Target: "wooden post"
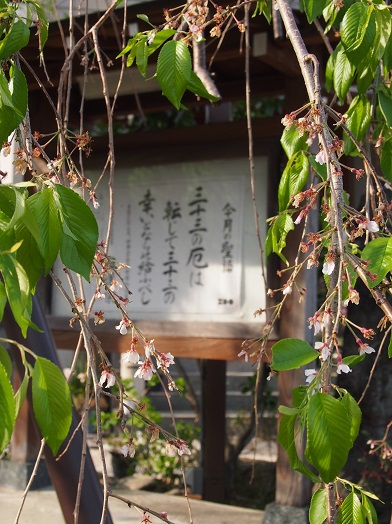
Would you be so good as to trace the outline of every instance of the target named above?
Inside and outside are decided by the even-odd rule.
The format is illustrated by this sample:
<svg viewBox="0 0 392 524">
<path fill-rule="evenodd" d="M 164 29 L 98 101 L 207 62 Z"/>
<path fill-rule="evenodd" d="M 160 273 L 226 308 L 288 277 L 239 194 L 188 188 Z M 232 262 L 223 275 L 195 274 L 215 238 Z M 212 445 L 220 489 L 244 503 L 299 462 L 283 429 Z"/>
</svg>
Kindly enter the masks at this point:
<svg viewBox="0 0 392 524">
<path fill-rule="evenodd" d="M 203 360 L 202 365 L 202 448 L 203 455 L 202 457 L 203 471 L 203 499 L 206 500 L 223 503 L 225 499 L 225 435 L 226 413 L 226 389 L 225 385 L 226 375 L 226 362 L 221 360 Z"/>
</svg>

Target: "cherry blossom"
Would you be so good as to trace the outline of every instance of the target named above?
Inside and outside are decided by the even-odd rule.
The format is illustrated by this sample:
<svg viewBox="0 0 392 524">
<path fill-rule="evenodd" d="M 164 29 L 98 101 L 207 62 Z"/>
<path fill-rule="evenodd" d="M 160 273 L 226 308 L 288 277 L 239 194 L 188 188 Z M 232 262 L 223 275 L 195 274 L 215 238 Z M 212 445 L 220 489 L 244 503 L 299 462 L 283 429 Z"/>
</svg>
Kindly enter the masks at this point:
<svg viewBox="0 0 392 524">
<path fill-rule="evenodd" d="M 322 148 L 316 156 L 315 159 L 319 164 L 325 164 L 326 162 L 326 158 L 325 153 L 323 149 Z"/>
<path fill-rule="evenodd" d="M 132 344 L 130 349 L 127 351 L 125 353 L 122 357 L 122 363 L 138 364 L 139 360 L 139 355 L 135 348 L 133 344 Z"/>
<path fill-rule="evenodd" d="M 127 326 L 128 328 L 130 324 L 128 320 L 129 319 L 123 318 L 118 326 L 115 326 L 116 329 L 119 330 L 121 335 L 126 335 L 127 333 Z"/>
<path fill-rule="evenodd" d="M 187 455 L 191 455 L 191 451 L 190 450 L 186 444 L 186 442 L 182 440 L 178 440 L 177 442 L 178 446 L 178 455 L 181 456 L 185 454 Z"/>
<path fill-rule="evenodd" d="M 135 446 L 133 442 L 130 442 L 121 447 L 121 452 L 124 457 L 129 457 L 128 456 L 132 458 L 135 456 L 136 450 Z"/>
<path fill-rule="evenodd" d="M 103 387 L 106 381 L 106 386 L 104 387 L 108 388 L 112 387 L 115 383 L 115 375 L 105 368 L 102 372 L 99 382 L 99 384 Z"/>
<path fill-rule="evenodd" d="M 292 293 L 292 286 L 290 282 L 288 282 L 284 287 L 282 293 L 284 294 L 282 295 L 287 295 Z"/>
<path fill-rule="evenodd" d="M 366 220 L 359 224 L 359 228 L 366 228 L 369 232 L 373 232 L 374 233 L 379 231 L 379 227 L 377 223 L 378 222 Z"/>
<path fill-rule="evenodd" d="M 166 446 L 166 454 L 170 457 L 175 457 L 177 453 L 177 449 L 175 445 L 169 442 L 168 442 Z"/>
<path fill-rule="evenodd" d="M 331 275 L 335 267 L 335 262 L 332 260 L 328 260 L 324 262 L 322 270 L 322 273 L 326 275 Z"/>
<path fill-rule="evenodd" d="M 311 383 L 314 380 L 318 373 L 316 369 L 312 368 L 310 369 L 305 369 L 304 372 L 306 377 L 306 381 L 307 383 Z"/>
<path fill-rule="evenodd" d="M 153 365 L 151 360 L 148 358 L 146 358 L 143 363 L 137 370 L 134 375 L 135 379 L 136 378 L 144 379 L 146 381 L 150 380 L 152 377 L 154 372 L 156 371 Z"/>
<path fill-rule="evenodd" d="M 341 364 L 338 364 L 337 371 L 338 374 L 345 373 L 353 372 L 352 371 L 352 369 L 347 365 L 343 363 L 339 363 Z"/>
<path fill-rule="evenodd" d="M 174 364 L 174 359 L 173 355 L 169 352 L 170 353 L 158 353 L 159 357 L 157 360 L 157 365 L 158 369 L 161 368 L 167 369 L 170 365 Z"/>
<path fill-rule="evenodd" d="M 356 340 L 356 341 L 359 347 L 359 355 L 370 354 L 375 352 L 375 349 L 369 346 L 368 344 L 364 343 L 359 339 Z"/>
<path fill-rule="evenodd" d="M 315 347 L 316 350 L 320 351 L 320 358 L 322 361 L 326 361 L 329 358 L 330 354 L 330 350 L 327 344 L 326 344 L 322 342 L 316 342 L 314 347 Z"/>
</svg>

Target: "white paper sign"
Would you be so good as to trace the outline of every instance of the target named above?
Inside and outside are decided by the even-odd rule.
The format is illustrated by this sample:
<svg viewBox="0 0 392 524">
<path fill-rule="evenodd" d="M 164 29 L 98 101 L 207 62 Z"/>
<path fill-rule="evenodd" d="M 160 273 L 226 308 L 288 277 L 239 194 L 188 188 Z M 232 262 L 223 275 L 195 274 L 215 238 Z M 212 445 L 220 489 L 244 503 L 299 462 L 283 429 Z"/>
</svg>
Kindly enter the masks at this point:
<svg viewBox="0 0 392 524">
<path fill-rule="evenodd" d="M 263 307 L 263 291 L 258 244 L 256 239 L 250 190 L 248 160 L 240 158 L 176 164 L 115 170 L 115 210 L 109 255 L 131 267 L 122 270 L 121 274 L 132 293 L 128 308 L 131 318 L 179 320 L 252 320 L 254 310 Z M 106 186 L 100 185 L 96 194 L 100 206 L 95 212 L 100 228 L 100 239 L 105 237 L 108 212 L 108 196 Z M 266 159 L 259 158 L 256 163 L 259 203 L 259 212 L 262 216 L 262 226 L 265 218 Z M 118 316 L 118 310 L 110 301 L 105 300 L 98 306 L 105 311 L 107 317 Z M 60 315 L 62 308 L 57 298 L 53 296 L 53 314 Z M 92 296 L 97 286 L 93 282 L 86 295 Z M 88 173 L 93 181 L 97 174 Z"/>
</svg>

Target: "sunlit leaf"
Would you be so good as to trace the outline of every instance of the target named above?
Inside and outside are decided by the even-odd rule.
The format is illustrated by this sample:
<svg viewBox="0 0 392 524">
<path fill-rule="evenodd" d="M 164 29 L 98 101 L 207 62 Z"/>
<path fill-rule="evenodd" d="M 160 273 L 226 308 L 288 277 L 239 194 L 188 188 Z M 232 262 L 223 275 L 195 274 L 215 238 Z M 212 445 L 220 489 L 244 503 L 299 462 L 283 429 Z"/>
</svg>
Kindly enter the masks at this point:
<svg viewBox="0 0 392 524">
<path fill-rule="evenodd" d="M 32 386 L 33 406 L 35 418 L 43 436 L 46 440 L 54 455 L 56 455 L 59 448 L 68 434 L 72 418 L 72 407 L 70 394 L 68 385 L 63 374 L 57 366 L 50 361 L 42 357 L 37 357 L 32 377 Z"/>
</svg>

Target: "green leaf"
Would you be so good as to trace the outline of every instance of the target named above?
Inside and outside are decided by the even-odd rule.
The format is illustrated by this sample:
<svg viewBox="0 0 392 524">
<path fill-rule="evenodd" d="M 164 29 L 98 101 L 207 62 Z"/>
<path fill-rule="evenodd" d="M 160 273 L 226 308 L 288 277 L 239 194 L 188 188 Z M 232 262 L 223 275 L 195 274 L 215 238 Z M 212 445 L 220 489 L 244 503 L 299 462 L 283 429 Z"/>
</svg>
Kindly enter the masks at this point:
<svg viewBox="0 0 392 524">
<path fill-rule="evenodd" d="M 365 524 L 365 520 L 363 515 L 361 502 L 356 494 L 353 492 L 346 497 L 341 506 L 338 515 L 337 524 Z"/>
<path fill-rule="evenodd" d="M 14 22 L 3 40 L 0 41 L 0 60 L 5 60 L 10 58 L 14 54 L 28 44 L 30 33 L 29 28 L 23 22 L 18 20 L 19 21 Z"/>
<path fill-rule="evenodd" d="M 371 121 L 371 106 L 370 102 L 366 96 L 361 95 L 354 98 L 347 112 L 348 117 L 345 124 L 359 142 L 363 139 Z M 357 154 L 356 147 L 345 132 L 343 137 L 344 141 L 344 154 Z"/>
<path fill-rule="evenodd" d="M 286 245 L 286 239 L 287 235 L 290 231 L 294 229 L 294 223 L 290 214 L 286 213 L 281 213 L 273 222 L 268 231 L 265 243 L 265 253 L 266 259 L 272 252 L 276 253 L 288 266 L 288 262 L 287 260 L 282 253 L 282 252 Z"/>
<path fill-rule="evenodd" d="M 373 504 L 365 494 L 361 493 L 362 501 L 362 507 L 364 511 L 368 524 L 378 524 L 378 519 L 376 511 Z"/>
<path fill-rule="evenodd" d="M 37 242 L 26 225 L 25 219 L 24 218 L 18 222 L 15 227 L 15 238 L 22 243 L 15 254 L 15 257 L 25 270 L 29 280 L 31 292 L 35 293 L 36 284 L 42 275 L 43 269 L 43 260 Z"/>
<path fill-rule="evenodd" d="M 309 149 L 306 141 L 308 136 L 300 136 L 295 126 L 293 124 L 289 129 L 285 128 L 282 134 L 280 142 L 289 160 L 292 158 L 294 154 L 300 151 Z"/>
<path fill-rule="evenodd" d="M 382 170 L 385 177 L 388 181 L 392 182 L 392 138 L 390 138 L 382 144 L 381 161 L 380 160 Z"/>
<path fill-rule="evenodd" d="M 27 222 L 25 225 L 32 228 L 30 230 L 37 242 L 38 248 L 42 257 L 45 274 L 49 272 L 53 265 L 57 257 L 60 248 L 61 234 L 61 226 L 59 222 L 59 217 L 54 196 L 53 188 L 46 188 L 41 191 L 31 196 L 27 201 L 27 206 L 35 221 L 30 221 L 30 227 Z"/>
<path fill-rule="evenodd" d="M 10 80 L 8 85 L 12 100 L 12 107 L 0 104 L 0 144 L 4 143 L 15 128 L 22 122 L 27 110 L 27 82 L 23 73 L 16 67 L 13 66 L 9 70 L 10 76 Z"/>
<path fill-rule="evenodd" d="M 22 193 L 18 190 L 11 186 L 4 185 L 0 185 L 0 230 L 5 231 L 13 229 L 15 224 L 23 215 L 25 211 L 25 200 Z"/>
<path fill-rule="evenodd" d="M 148 44 L 148 55 L 150 55 L 154 52 L 167 40 L 176 33 L 176 30 L 172 29 L 163 29 L 155 34 L 154 38 L 151 43 Z"/>
<path fill-rule="evenodd" d="M 33 407 L 36 420 L 42 434 L 46 440 L 54 455 L 56 455 L 61 445 L 67 436 L 70 428 L 72 417 L 72 407 L 70 394 L 68 385 L 63 374 L 57 366 L 50 361 L 42 357 L 37 357 L 32 376 L 32 387 Z"/>
<path fill-rule="evenodd" d="M 348 10 L 343 18 L 340 30 L 341 41 L 350 60 L 354 65 L 358 65 L 366 56 L 373 45 L 376 34 L 376 18 L 373 6 L 360 2 L 355 2 Z"/>
<path fill-rule="evenodd" d="M 163 93 L 169 100 L 173 104 L 176 109 L 180 109 L 182 97 L 189 83 L 191 75 L 191 57 L 187 45 L 183 40 L 177 41 L 172 40 L 164 44 L 158 56 L 157 67 L 157 79 Z"/>
<path fill-rule="evenodd" d="M 352 447 L 358 435 L 360 427 L 362 416 L 362 412 L 354 398 L 346 391 L 340 401 L 341 405 L 345 408 L 348 415 L 351 421 L 350 426 L 350 431 L 351 447 Z"/>
<path fill-rule="evenodd" d="M 213 95 L 208 92 L 201 80 L 197 75 L 197 74 L 191 71 L 191 75 L 186 89 L 197 95 L 197 96 L 205 98 L 213 102 L 216 102 L 220 100 L 220 98 Z"/>
<path fill-rule="evenodd" d="M 61 240 L 60 251 L 61 260 L 67 267 L 83 276 L 88 281 L 90 281 L 90 273 L 97 246 L 98 238 L 98 226 L 94 215 L 90 208 L 76 192 L 57 183 L 54 189 L 57 197 L 63 233 Z"/>
<path fill-rule="evenodd" d="M 3 282 L 0 281 L 0 323 L 1 323 L 3 318 L 5 306 L 6 306 L 7 300 L 6 290 L 4 285 Z"/>
<path fill-rule="evenodd" d="M 308 0 L 304 1 L 301 1 L 301 6 L 305 12 L 309 23 L 310 24 L 318 17 L 321 15 L 326 5 L 326 0 Z"/>
<path fill-rule="evenodd" d="M 38 29 L 39 39 L 39 50 L 42 52 L 47 40 L 48 36 L 49 23 L 47 15 L 45 9 L 37 2 L 33 1 L 31 2 L 35 9 L 37 14 L 38 22 L 38 26 L 37 24 Z"/>
<path fill-rule="evenodd" d="M 152 27 L 155 28 L 155 27 L 149 20 L 148 16 L 144 14 L 137 14 L 136 17 L 145 22 Z"/>
<path fill-rule="evenodd" d="M 324 524 L 327 518 L 327 500 L 325 488 L 323 489 L 320 488 L 313 494 L 309 510 L 309 520 L 310 524 Z"/>
<path fill-rule="evenodd" d="M 388 272 L 392 270 L 392 237 L 387 238 L 376 238 L 369 242 L 362 251 L 362 260 L 369 261 L 367 268 L 369 272 L 377 276 L 374 280 L 369 280 L 369 284 L 372 288 L 379 284 L 387 274 Z"/>
<path fill-rule="evenodd" d="M 0 268 L 5 286 L 8 300 L 15 320 L 21 329 L 23 336 L 26 337 L 28 327 L 33 325 L 30 320 L 31 316 L 31 299 L 29 281 L 28 277 L 24 269 L 12 255 L 4 254 L 0 256 Z"/>
<path fill-rule="evenodd" d="M 347 55 L 343 46 L 339 43 L 336 49 L 336 55 L 333 66 L 334 66 L 333 73 L 333 86 L 336 93 L 340 101 L 343 102 L 352 83 L 355 75 L 355 67 L 350 60 Z"/>
<path fill-rule="evenodd" d="M 351 423 L 350 418 L 345 408 L 340 401 L 325 393 L 315 393 L 310 397 L 307 421 L 307 440 L 306 455 L 310 461 L 319 472 L 322 479 L 325 483 L 333 482 L 336 477 L 347 461 L 348 453 L 351 447 L 350 432 Z"/>
<path fill-rule="evenodd" d="M 320 353 L 314 349 L 308 342 L 298 339 L 288 338 L 286 339 L 282 339 L 272 346 L 272 363 L 271 367 L 276 371 L 281 371 L 297 369 L 317 359 Z"/>
<path fill-rule="evenodd" d="M 278 441 L 286 451 L 288 455 L 291 469 L 299 472 L 309 478 L 312 482 L 316 483 L 320 480 L 299 458 L 296 448 L 296 425 L 297 415 L 283 415 L 279 424 Z"/>
<path fill-rule="evenodd" d="M 148 54 L 147 40 L 147 36 L 146 38 L 141 39 L 139 43 L 137 44 L 136 49 L 136 64 L 139 70 L 143 77 L 145 77 L 147 68 L 149 52 Z"/>
<path fill-rule="evenodd" d="M 383 90 L 379 90 L 378 95 L 379 105 L 382 113 L 388 126 L 391 127 L 392 125 L 392 98 L 390 90 L 385 89 Z"/>
<path fill-rule="evenodd" d="M 16 393 L 14 398 L 15 402 L 15 413 L 16 419 L 18 416 L 21 408 L 24 401 L 26 397 L 28 386 L 29 381 L 29 377 L 26 373 L 18 390 Z"/>
<path fill-rule="evenodd" d="M 297 415 L 301 413 L 301 410 L 297 408 L 284 406 L 285 405 L 282 405 L 278 407 L 279 414 L 280 413 L 286 415 L 292 416 L 293 415 Z"/>
<path fill-rule="evenodd" d="M 309 165 L 307 156 L 303 151 L 299 151 L 290 159 L 283 173 L 279 184 L 278 193 L 279 211 L 283 211 L 287 209 L 291 200 L 291 197 L 297 194 L 305 185 L 308 179 L 309 173 Z"/>
<path fill-rule="evenodd" d="M 0 362 L 3 366 L 10 380 L 11 380 L 12 370 L 12 362 L 9 354 L 7 350 L 1 345 L 0 346 Z"/>
<path fill-rule="evenodd" d="M 365 355 L 360 355 L 356 354 L 358 355 L 350 355 L 342 359 L 343 363 L 348 365 L 350 367 L 354 367 L 354 366 L 359 364 L 360 363 L 365 359 Z"/>
<path fill-rule="evenodd" d="M 392 335 L 391 335 L 388 347 L 388 357 L 391 358 L 392 358 Z"/>
<path fill-rule="evenodd" d="M 0 361 L 0 411 L 1 415 L 0 432 L 0 453 L 2 453 L 9 443 L 11 438 L 15 422 L 15 405 L 13 391 L 11 383 L 6 370 Z"/>
</svg>

